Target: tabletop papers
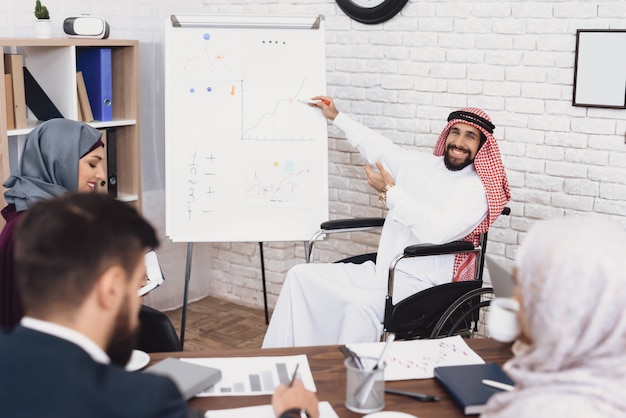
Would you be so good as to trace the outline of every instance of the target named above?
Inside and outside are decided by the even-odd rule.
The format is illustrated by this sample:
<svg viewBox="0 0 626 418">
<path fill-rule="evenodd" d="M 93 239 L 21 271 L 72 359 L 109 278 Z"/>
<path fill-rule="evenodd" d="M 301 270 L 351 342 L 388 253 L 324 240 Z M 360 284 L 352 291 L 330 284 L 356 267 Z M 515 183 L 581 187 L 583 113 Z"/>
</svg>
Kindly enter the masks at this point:
<svg viewBox="0 0 626 418">
<path fill-rule="evenodd" d="M 222 373 L 222 379 L 214 385 L 195 396 L 236 396 L 269 395 L 273 394 L 275 387 L 282 383 L 288 385 L 292 377 L 297 365 L 299 365 L 297 374 L 306 388 L 312 391 L 317 391 L 306 355 L 283 356 L 251 357 L 209 358 L 180 358 L 184 361 L 219 369 Z"/>
<path fill-rule="evenodd" d="M 267 418 L 275 418 L 276 416 L 271 405 L 261 405 L 257 406 L 246 407 L 218 410 L 210 410 L 205 413 L 205 418 L 237 418 L 244 417 Z M 332 407 L 329 402 L 324 401 L 319 403 L 320 418 L 339 418 Z"/>
<path fill-rule="evenodd" d="M 455 336 L 440 339 L 401 341 L 396 341 L 392 343 L 387 356 L 387 363 L 384 374 L 386 381 L 434 378 L 434 368 L 440 366 L 479 364 L 485 363 L 483 359 L 467 345 L 461 336 Z M 367 356 L 378 358 L 383 350 L 385 342 L 365 343 L 347 344 L 348 347 L 362 357 Z"/>
</svg>

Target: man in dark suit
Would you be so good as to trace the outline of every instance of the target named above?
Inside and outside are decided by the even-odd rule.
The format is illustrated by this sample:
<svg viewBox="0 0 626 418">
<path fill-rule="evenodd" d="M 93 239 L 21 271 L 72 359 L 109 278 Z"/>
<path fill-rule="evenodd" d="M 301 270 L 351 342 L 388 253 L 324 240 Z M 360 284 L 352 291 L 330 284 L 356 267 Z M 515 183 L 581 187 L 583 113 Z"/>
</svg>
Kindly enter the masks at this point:
<svg viewBox="0 0 626 418">
<path fill-rule="evenodd" d="M 147 278 L 143 254 L 159 245 L 155 230 L 131 207 L 104 194 L 90 193 L 86 194 L 69 194 L 57 199 L 37 203 L 23 218 L 17 232 L 15 257 L 26 315 L 12 333 L 0 333 L 0 417 L 133 417 L 186 417 L 188 412 L 185 403 L 173 382 L 165 377 L 125 371 L 123 367 L 127 362 L 134 346 L 137 333 L 140 302 L 138 290 Z"/>
</svg>

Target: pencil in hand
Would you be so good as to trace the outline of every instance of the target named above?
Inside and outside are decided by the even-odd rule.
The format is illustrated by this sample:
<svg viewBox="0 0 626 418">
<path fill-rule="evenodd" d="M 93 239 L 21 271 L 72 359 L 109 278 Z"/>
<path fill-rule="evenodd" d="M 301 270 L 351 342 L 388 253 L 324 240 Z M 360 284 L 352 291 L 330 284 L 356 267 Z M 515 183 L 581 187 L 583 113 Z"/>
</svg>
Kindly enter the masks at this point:
<svg viewBox="0 0 626 418">
<path fill-rule="evenodd" d="M 299 368 L 299 362 L 296 366 L 290 382 L 288 386 L 288 387 L 292 387 L 297 377 L 297 373 Z"/>
</svg>

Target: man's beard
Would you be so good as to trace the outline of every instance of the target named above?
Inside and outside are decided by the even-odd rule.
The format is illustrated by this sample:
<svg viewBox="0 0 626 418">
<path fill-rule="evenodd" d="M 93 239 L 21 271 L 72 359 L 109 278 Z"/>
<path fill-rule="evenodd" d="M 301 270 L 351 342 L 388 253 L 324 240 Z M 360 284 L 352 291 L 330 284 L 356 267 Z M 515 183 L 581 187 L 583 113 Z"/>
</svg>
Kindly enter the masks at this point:
<svg viewBox="0 0 626 418">
<path fill-rule="evenodd" d="M 130 319 L 130 305 L 127 299 L 118 313 L 115 320 L 113 332 L 111 338 L 107 347 L 106 352 L 110 359 L 112 364 L 118 365 L 124 367 L 130 359 L 133 349 L 136 347 L 138 339 L 138 326 L 131 330 Z"/>
<path fill-rule="evenodd" d="M 473 159 L 471 157 L 471 153 L 467 149 L 454 146 L 453 144 L 449 144 L 446 148 L 444 155 L 444 163 L 446 167 L 451 171 L 457 171 L 461 170 L 469 165 L 473 163 Z M 467 152 L 466 159 L 458 163 L 453 163 L 449 156 L 449 152 L 453 147 L 459 149 L 463 150 Z"/>
</svg>

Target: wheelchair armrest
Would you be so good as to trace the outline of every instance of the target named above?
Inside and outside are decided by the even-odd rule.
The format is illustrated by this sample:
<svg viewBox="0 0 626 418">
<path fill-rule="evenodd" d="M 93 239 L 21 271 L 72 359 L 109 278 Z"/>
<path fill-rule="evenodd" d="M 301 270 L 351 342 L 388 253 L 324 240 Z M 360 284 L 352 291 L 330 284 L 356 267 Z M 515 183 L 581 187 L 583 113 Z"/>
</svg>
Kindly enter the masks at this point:
<svg viewBox="0 0 626 418">
<path fill-rule="evenodd" d="M 391 263 L 389 269 L 387 294 L 390 299 L 393 295 L 394 279 L 396 266 L 399 261 L 405 258 L 414 257 L 430 256 L 452 254 L 471 252 L 478 252 L 479 250 L 471 242 L 463 241 L 454 241 L 442 244 L 433 244 L 427 243 L 411 245 L 405 248 L 403 253 L 396 256 Z"/>
<path fill-rule="evenodd" d="M 314 257 L 314 245 L 317 240 L 323 238 L 328 234 L 337 233 L 367 231 L 377 229 L 383 226 L 385 219 L 381 217 L 370 218 L 363 218 L 343 219 L 331 220 L 324 222 L 320 225 L 320 230 L 306 243 L 305 254 L 308 263 L 312 262 Z"/>
<path fill-rule="evenodd" d="M 384 223 L 384 218 L 377 217 L 375 218 L 364 218 L 344 219 L 330 220 L 322 223 L 320 227 L 323 230 L 351 229 L 354 228 L 382 227 Z"/>
<path fill-rule="evenodd" d="M 428 256 L 450 254 L 454 254 L 462 252 L 470 252 L 474 251 L 474 246 L 471 242 L 463 241 L 454 241 L 449 243 L 439 244 L 428 244 L 430 243 L 418 244 L 409 246 L 404 249 L 404 255 L 408 257 Z"/>
</svg>

